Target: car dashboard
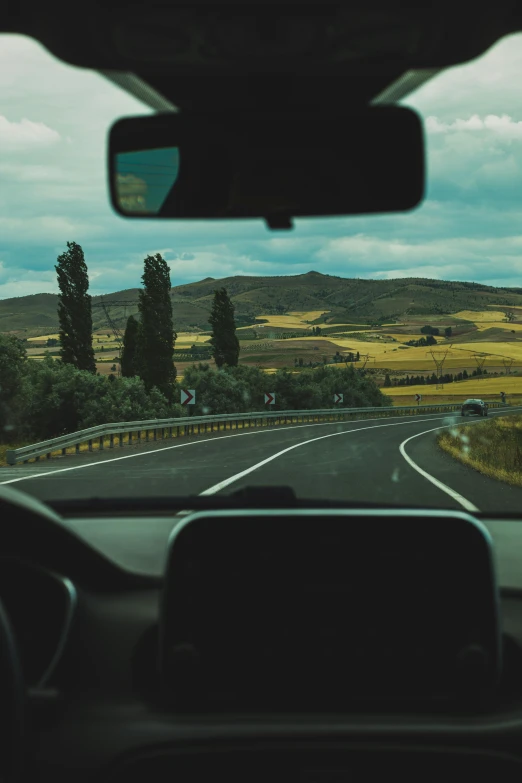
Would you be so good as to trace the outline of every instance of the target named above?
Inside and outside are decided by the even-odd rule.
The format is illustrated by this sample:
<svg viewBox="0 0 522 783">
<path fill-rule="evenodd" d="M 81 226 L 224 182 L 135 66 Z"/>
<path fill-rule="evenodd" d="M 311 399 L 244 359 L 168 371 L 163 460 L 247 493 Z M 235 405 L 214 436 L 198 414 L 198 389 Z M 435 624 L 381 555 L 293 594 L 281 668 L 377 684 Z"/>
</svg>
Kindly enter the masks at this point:
<svg viewBox="0 0 522 783">
<path fill-rule="evenodd" d="M 57 780 L 110 781 L 222 775 L 234 779 L 282 778 L 311 783 L 335 783 L 350 777 L 373 781 L 384 768 L 408 780 L 446 781 L 487 772 L 499 780 L 518 779 L 522 771 L 522 588 L 515 580 L 513 541 L 517 540 L 516 522 L 507 523 L 501 534 L 493 534 L 499 582 L 502 673 L 493 698 L 481 705 L 444 703 L 417 706 L 361 700 L 309 709 L 305 703 L 263 703 L 221 700 L 220 688 L 197 689 L 188 667 L 181 680 L 190 686 L 165 699 L 167 682 L 162 673 L 162 628 L 174 532 L 186 527 L 190 514 L 64 518 L 20 492 L 2 492 L 3 529 L 0 593 L 16 637 L 27 687 L 26 779 L 51 775 Z M 257 625 L 238 616 L 237 628 L 253 633 Z M 512 555 L 508 570 L 502 568 L 502 551 Z M 306 524 L 306 513 L 294 512 L 295 524 Z M 302 682 L 305 689 L 313 677 L 311 668 Z M 328 521 L 328 514 L 315 510 L 314 517 Z M 259 667 L 243 684 L 260 678 Z M 268 667 L 268 659 L 257 659 L 255 665 Z M 254 517 L 254 510 L 242 510 L 243 515 Z M 367 603 L 367 611 L 375 612 L 375 604 Z M 214 700 L 200 700 L 212 692 Z M 224 633 L 217 639 L 223 649 Z M 218 669 L 215 683 L 224 675 Z M 286 518 L 286 509 L 276 512 Z"/>
</svg>

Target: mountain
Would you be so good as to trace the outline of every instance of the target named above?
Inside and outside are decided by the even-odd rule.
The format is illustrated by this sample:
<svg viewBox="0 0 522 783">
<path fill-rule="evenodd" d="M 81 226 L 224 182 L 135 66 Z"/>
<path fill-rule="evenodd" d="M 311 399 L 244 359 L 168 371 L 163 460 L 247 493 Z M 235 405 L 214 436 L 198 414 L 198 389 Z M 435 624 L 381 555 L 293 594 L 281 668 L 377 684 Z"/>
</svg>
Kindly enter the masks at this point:
<svg viewBox="0 0 522 783">
<path fill-rule="evenodd" d="M 390 280 L 348 279 L 312 271 L 303 275 L 270 277 L 236 276 L 219 279 L 207 278 L 198 282 L 173 287 L 171 293 L 176 330 L 180 331 L 196 328 L 207 330 L 209 313 L 215 288 L 225 287 L 234 302 L 238 325 L 252 324 L 257 316 L 265 314 L 282 314 L 294 311 L 319 311 L 325 314 L 317 319 L 316 323 L 372 323 L 383 320 L 388 322 L 418 315 L 438 315 L 455 313 L 461 310 L 483 310 L 492 305 L 499 307 L 522 306 L 522 288 L 498 288 L 473 283 L 410 278 Z M 21 333 L 25 336 L 56 332 L 58 327 L 56 312 L 58 297 L 52 294 L 39 294 L 29 296 L 0 300 L 0 331 Z M 93 298 L 93 322 L 96 329 L 107 327 L 107 317 L 120 328 L 124 327 L 128 315 L 137 313 L 138 288 L 133 288 Z"/>
</svg>

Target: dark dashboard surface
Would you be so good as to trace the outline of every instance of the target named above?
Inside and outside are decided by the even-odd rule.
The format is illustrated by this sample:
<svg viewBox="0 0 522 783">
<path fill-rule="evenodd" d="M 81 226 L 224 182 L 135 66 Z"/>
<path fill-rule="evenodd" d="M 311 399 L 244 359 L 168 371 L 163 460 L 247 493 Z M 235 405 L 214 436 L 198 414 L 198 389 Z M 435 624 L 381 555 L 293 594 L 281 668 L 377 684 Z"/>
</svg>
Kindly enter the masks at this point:
<svg viewBox="0 0 522 783">
<path fill-rule="evenodd" d="M 102 512 L 89 516 L 70 516 L 60 519 L 61 523 L 118 565 L 131 571 L 160 578 L 164 573 L 168 541 L 171 534 L 189 512 L 185 512 L 156 515 L 151 514 L 110 516 Z M 522 520 L 508 519 L 488 519 L 481 519 L 494 540 L 497 569 L 497 576 L 501 587 L 522 590 Z"/>
<path fill-rule="evenodd" d="M 501 581 L 503 676 L 495 703 L 486 710 L 447 710 L 411 712 L 398 710 L 312 714 L 295 711 L 276 715 L 243 712 L 228 715 L 184 714 L 162 699 L 158 652 L 160 613 L 168 540 L 173 528 L 187 515 L 63 519 L 34 500 L 3 487 L 0 508 L 4 520 L 0 534 L 0 597 L 4 597 L 16 631 L 26 672 L 30 710 L 31 780 L 52 774 L 56 780 L 141 780 L 146 776 L 161 780 L 177 776 L 267 777 L 271 768 L 266 753 L 285 754 L 274 775 L 304 782 L 335 783 L 350 772 L 360 779 L 375 779 L 374 773 L 360 777 L 365 747 L 385 763 L 385 753 L 394 750 L 386 763 L 405 779 L 456 780 L 456 769 L 469 778 L 492 764 L 491 778 L 507 780 L 520 775 L 517 759 L 522 760 L 522 596 L 515 580 L 522 536 L 518 525 L 511 521 L 487 524 L 494 538 Z M 309 763 L 302 754 L 315 743 L 322 747 Z M 416 767 L 411 753 L 423 751 Z M 334 759 L 335 744 L 341 755 Z"/>
</svg>

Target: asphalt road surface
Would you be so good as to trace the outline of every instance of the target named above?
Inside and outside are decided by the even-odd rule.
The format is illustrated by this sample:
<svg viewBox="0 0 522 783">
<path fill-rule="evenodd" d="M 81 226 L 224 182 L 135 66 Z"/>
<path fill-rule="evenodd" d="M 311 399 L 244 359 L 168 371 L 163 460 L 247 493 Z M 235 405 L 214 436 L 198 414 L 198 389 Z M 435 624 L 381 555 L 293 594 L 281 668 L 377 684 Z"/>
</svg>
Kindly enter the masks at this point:
<svg viewBox="0 0 522 783">
<path fill-rule="evenodd" d="M 0 482 L 26 492 L 44 501 L 84 498 L 131 498 L 226 494 L 246 486 L 286 485 L 292 487 L 299 497 L 415 506 L 464 509 L 471 512 L 519 512 L 522 508 L 522 490 L 485 477 L 441 452 L 434 441 L 440 430 L 463 422 L 459 414 L 425 414 L 417 416 L 369 419 L 354 422 L 279 426 L 268 429 L 167 440 L 110 451 L 58 458 L 45 462 L 0 469 Z M 490 417 L 522 412 L 518 409 L 490 411 Z M 471 417 L 465 421 L 480 427 L 484 420 Z"/>
</svg>

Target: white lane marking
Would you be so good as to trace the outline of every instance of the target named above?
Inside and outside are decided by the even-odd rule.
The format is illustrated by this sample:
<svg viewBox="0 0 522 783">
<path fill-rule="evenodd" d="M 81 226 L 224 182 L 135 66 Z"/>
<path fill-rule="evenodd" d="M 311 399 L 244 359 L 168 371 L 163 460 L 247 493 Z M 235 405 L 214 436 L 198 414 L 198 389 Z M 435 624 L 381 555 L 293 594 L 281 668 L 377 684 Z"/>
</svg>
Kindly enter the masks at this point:
<svg viewBox="0 0 522 783">
<path fill-rule="evenodd" d="M 422 469 L 406 452 L 405 447 L 408 442 L 422 435 L 438 430 L 446 428 L 454 425 L 445 425 L 440 427 L 429 429 L 416 434 L 408 438 L 401 443 L 399 447 L 400 453 L 410 466 L 439 489 L 447 494 L 455 500 L 467 510 L 473 512 L 479 512 L 479 509 L 472 503 L 450 487 L 437 479 L 433 476 Z M 521 409 L 518 407 L 510 409 L 510 412 L 516 412 Z M 466 422 L 478 424 L 482 419 L 479 418 L 473 422 Z M 507 412 L 501 409 L 498 414 Z M 462 422 L 457 426 L 462 426 Z"/>
<path fill-rule="evenodd" d="M 306 424 L 255 430 L 248 432 L 236 433 L 232 435 L 220 436 L 213 438 L 207 438 L 146 451 L 135 454 L 129 454 L 113 458 L 103 459 L 94 462 L 71 466 L 66 468 L 56 469 L 34 474 L 26 475 L 4 481 L 0 481 L 0 485 L 14 483 L 21 481 L 42 478 L 47 476 L 119 461 L 134 458 L 157 454 L 161 452 L 220 440 L 250 435 L 250 436 L 298 429 L 305 427 L 311 427 L 330 426 L 355 423 L 357 422 L 336 422 L 311 423 Z M 441 414 L 426 414 L 420 419 L 421 414 L 408 417 L 407 423 L 434 420 L 442 418 Z M 366 419 L 366 421 L 381 421 L 381 417 L 376 419 Z"/>
<path fill-rule="evenodd" d="M 399 451 L 403 457 L 413 469 L 439 489 L 447 494 L 451 497 L 468 511 L 473 512 L 479 512 L 479 509 L 472 503 L 450 487 L 439 480 L 421 468 L 406 452 L 405 447 L 408 442 L 422 435 L 452 426 L 447 424 L 446 427 L 438 427 L 418 433 L 408 438 L 401 443 L 399 447 Z"/>
<path fill-rule="evenodd" d="M 323 439 L 358 432 L 369 429 L 374 429 L 392 426 L 400 426 L 412 422 L 411 421 L 376 425 L 372 427 L 362 427 L 348 430 L 338 433 L 334 433 L 300 442 L 284 449 L 239 473 L 232 476 L 214 485 L 200 493 L 201 497 L 215 494 L 226 487 L 279 457 L 295 449 Z M 452 494 L 454 491 L 433 477 L 429 477 L 432 482 Z M 479 511 L 468 501 L 454 492 L 455 499 L 460 498 L 459 502 L 468 503 L 468 510 Z M 455 412 L 442 415 L 433 415 L 432 420 L 445 418 L 449 415 L 457 416 Z M 456 426 L 456 422 L 454 421 L 450 424 L 433 429 L 442 429 L 447 427 Z M 418 434 L 423 434 L 434 430 L 428 430 Z M 419 472 L 424 473 L 423 469 L 418 468 Z M 403 454 L 408 461 L 410 459 L 407 455 Z M 410 438 L 402 443 L 407 443 Z"/>
<path fill-rule="evenodd" d="M 297 448 L 308 445 L 314 442 L 333 437 L 340 436 L 371 429 L 378 429 L 386 427 L 403 426 L 412 422 L 399 422 L 375 425 L 370 427 L 361 427 L 321 436 L 297 443 L 278 452 L 248 468 L 216 484 L 200 493 L 201 496 L 213 495 L 231 484 L 281 456 Z M 453 423 L 445 426 L 454 426 L 454 421 Z M 439 416 L 438 419 L 446 417 Z"/>
<path fill-rule="evenodd" d="M 289 430 L 311 427 L 332 426 L 341 424 L 353 424 L 357 422 L 338 422 L 311 423 L 281 427 L 276 426 L 272 428 L 256 430 L 211 438 L 207 438 L 146 451 L 135 454 L 129 454 L 117 457 L 99 460 L 94 462 L 76 465 L 65 468 L 54 469 L 40 473 L 34 473 L 28 474 L 4 481 L 0 481 L 0 485 L 14 483 L 21 481 L 42 478 L 47 476 L 119 461 L 127 459 L 152 455 L 165 451 L 206 443 L 218 440 L 253 435 L 267 434 Z M 448 415 L 456 415 L 456 412 L 449 412 L 445 414 L 419 414 L 411 416 L 405 416 L 397 417 L 407 419 L 406 423 L 436 420 L 443 418 Z M 373 419 L 367 419 L 364 421 L 382 421 L 381 417 Z M 340 434 L 358 430 L 347 430 Z M 380 426 L 389 426 L 387 425 L 376 425 L 376 429 Z M 518 409 L 510 409 L 511 413 Z M 14 466 L 11 470 L 18 470 Z"/>
</svg>

